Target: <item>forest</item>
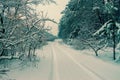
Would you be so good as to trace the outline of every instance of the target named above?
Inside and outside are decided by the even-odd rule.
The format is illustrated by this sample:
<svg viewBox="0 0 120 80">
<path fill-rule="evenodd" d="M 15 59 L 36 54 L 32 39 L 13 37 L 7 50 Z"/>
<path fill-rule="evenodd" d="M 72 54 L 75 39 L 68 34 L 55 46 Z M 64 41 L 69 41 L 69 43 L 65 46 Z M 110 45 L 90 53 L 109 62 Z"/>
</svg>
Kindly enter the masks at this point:
<svg viewBox="0 0 120 80">
<path fill-rule="evenodd" d="M 63 39 L 64 42 L 77 48 L 78 49 L 87 49 L 89 48 L 93 50 L 96 56 L 99 56 L 99 51 L 106 48 L 113 48 L 113 55 L 110 56 L 113 56 L 113 60 L 116 60 L 116 58 L 118 59 L 119 57 L 120 41 L 119 42 L 120 38 L 120 0 L 70 0 L 68 4 L 67 4 L 65 9 L 61 12 L 62 16 L 62 17 L 59 24 L 59 32 L 58 36 Z M 119 51 L 116 51 L 117 50 Z"/>
</svg>

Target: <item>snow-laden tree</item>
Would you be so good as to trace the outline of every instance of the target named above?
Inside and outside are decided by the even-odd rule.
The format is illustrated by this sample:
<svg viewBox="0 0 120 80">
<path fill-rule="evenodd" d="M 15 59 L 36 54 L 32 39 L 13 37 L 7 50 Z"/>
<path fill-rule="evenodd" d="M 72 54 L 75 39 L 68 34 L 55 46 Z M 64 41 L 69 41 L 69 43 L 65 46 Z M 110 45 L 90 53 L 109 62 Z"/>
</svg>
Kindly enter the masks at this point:
<svg viewBox="0 0 120 80">
<path fill-rule="evenodd" d="M 104 39 L 101 41 L 105 40 L 106 42 L 106 44 L 112 43 L 113 45 L 113 58 L 115 61 L 116 57 L 116 50 L 115 52 L 116 46 L 119 40 L 119 36 L 120 24 L 116 22 L 112 21 L 114 20 L 110 20 L 104 24 L 98 31 L 94 33 L 94 36 L 98 36 L 99 35 L 101 39 Z M 114 42 L 109 42 L 112 40 Z"/>
<path fill-rule="evenodd" d="M 104 46 L 100 45 L 97 44 L 100 44 L 97 39 L 95 39 L 92 35 L 95 31 L 99 29 L 107 19 L 105 19 L 107 18 L 103 16 L 107 15 L 103 13 L 104 4 L 102 0 L 70 0 L 70 1 L 63 12 L 62 13 L 63 15 L 59 24 L 59 37 L 63 39 L 68 39 L 67 42 L 72 40 L 75 41 L 72 39 L 76 39 L 79 40 L 80 44 L 74 44 L 80 46 L 80 47 L 85 46 L 89 46 L 95 53 L 97 57 L 98 55 L 98 53 L 97 52 Z"/>
<path fill-rule="evenodd" d="M 18 52 L 20 53 L 18 57 L 22 56 L 21 55 L 26 53 L 25 50 L 27 50 L 27 52 L 30 50 L 34 51 L 36 47 L 44 41 L 46 41 L 42 39 L 45 37 L 44 33 L 49 29 L 45 28 L 46 24 L 45 26 L 46 21 L 51 21 L 55 23 L 55 21 L 51 19 L 50 19 L 42 12 L 39 14 L 37 14 L 35 10 L 32 6 L 34 5 L 41 4 L 48 4 L 52 2 L 56 3 L 52 0 L 0 0 L 0 56 L 11 56 L 12 59 L 16 54 L 16 52 Z M 29 56 L 28 55 L 32 53 L 28 53 L 25 55 Z M 32 48 L 30 47 L 33 46 Z"/>
<path fill-rule="evenodd" d="M 103 1 L 101 0 L 70 0 L 68 4 L 66 6 L 65 10 L 62 12 L 63 16 L 61 19 L 59 27 L 59 37 L 64 38 L 69 38 L 70 34 L 73 33 L 73 36 L 75 37 L 80 36 L 83 40 L 84 37 L 84 39 L 91 36 L 94 31 L 95 33 L 95 30 L 100 29 L 98 28 L 102 25 L 100 24 L 103 24 L 105 20 L 104 20 L 102 12 L 103 9 L 100 7 L 103 7 Z M 74 34 L 73 31 L 74 31 L 75 31 Z M 79 31 L 79 35 L 78 34 Z M 87 36 L 86 34 L 87 32 Z"/>
<path fill-rule="evenodd" d="M 111 42 L 108 40 L 112 40 L 113 44 L 113 58 L 115 61 L 116 57 L 116 49 L 115 51 L 117 43 L 119 40 L 118 41 L 119 37 L 118 39 L 119 35 L 118 37 L 119 34 L 118 34 L 120 27 L 120 25 L 117 21 L 118 15 L 117 17 L 116 13 L 118 10 L 118 8 L 114 6 L 114 1 L 111 0 L 107 1 L 109 0 L 104 0 L 105 4 L 105 14 L 106 12 L 109 16 L 110 14 L 110 19 L 105 23 L 104 24 L 95 34 L 94 32 L 94 35 L 98 35 L 102 37 L 101 38 L 105 39 L 107 42 Z"/>
<path fill-rule="evenodd" d="M 67 4 L 65 9 L 62 13 L 63 15 L 60 21 L 59 26 L 59 37 L 65 40 L 66 39 L 68 39 L 68 40 L 65 41 L 69 42 L 67 41 L 72 41 L 74 39 L 78 39 L 81 43 L 75 45 L 86 45 L 90 47 L 96 53 L 96 57 L 98 55 L 98 51 L 106 46 L 108 37 L 109 36 L 109 38 L 113 38 L 111 36 L 112 33 L 112 36 L 116 34 L 115 30 L 116 31 L 118 31 L 117 26 L 120 22 L 120 3 L 119 5 L 120 0 L 70 0 L 68 4 Z M 106 26 L 107 23 L 107 27 L 105 29 L 109 27 L 112 29 L 107 30 L 107 34 L 106 36 L 106 32 L 101 34 L 101 32 L 100 31 L 101 36 L 103 34 L 105 35 L 101 37 L 95 36 L 93 36 L 94 33 L 99 31 L 100 28 L 101 30 L 101 26 Z M 110 42 L 109 40 L 109 44 L 112 44 L 111 40 Z M 117 45 L 118 40 L 115 42 Z M 101 41 L 101 38 L 105 38 L 104 40 L 102 39 Z M 112 40 L 116 38 L 111 39 Z M 67 38 L 71 38 L 69 39 Z M 114 26 L 116 27 L 113 27 Z"/>
</svg>

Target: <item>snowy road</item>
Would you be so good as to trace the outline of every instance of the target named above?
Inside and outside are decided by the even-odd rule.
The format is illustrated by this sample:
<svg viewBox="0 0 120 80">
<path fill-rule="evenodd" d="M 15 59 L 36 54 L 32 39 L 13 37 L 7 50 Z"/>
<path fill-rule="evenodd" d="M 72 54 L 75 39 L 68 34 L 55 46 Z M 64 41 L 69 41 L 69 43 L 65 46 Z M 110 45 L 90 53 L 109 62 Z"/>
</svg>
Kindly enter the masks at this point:
<svg viewBox="0 0 120 80">
<path fill-rule="evenodd" d="M 90 71 L 90 70 L 86 68 L 82 65 L 75 59 L 72 57 L 66 49 L 67 48 L 63 47 L 58 44 L 57 46 L 53 46 L 53 53 L 55 58 L 54 59 L 55 63 L 54 63 L 55 65 L 54 78 L 55 76 L 54 80 L 104 80 L 102 79 L 94 73 Z"/>
<path fill-rule="evenodd" d="M 11 77 L 16 79 L 17 80 L 120 80 L 120 66 L 118 65 L 113 64 L 105 62 L 96 58 L 96 57 L 80 53 L 81 52 L 71 49 L 71 48 L 57 42 L 52 42 L 54 43 L 51 43 L 45 47 L 44 46 L 43 51 L 39 50 L 38 49 L 37 53 L 43 53 L 44 55 L 39 54 L 40 58 L 41 56 L 41 61 L 39 65 L 38 64 L 39 68 L 37 69 L 30 69 L 22 71 L 17 71 L 17 73 L 10 74 Z"/>
<path fill-rule="evenodd" d="M 119 68 L 120 66 L 115 66 L 113 64 L 107 63 L 96 58 L 92 56 L 89 56 L 84 54 L 80 54 L 80 52 L 74 50 L 68 47 L 58 43 L 53 43 L 52 45 L 54 57 L 55 57 L 54 60 L 55 68 L 54 75 L 55 73 L 54 78 L 55 76 L 54 80 L 119 80 L 120 78 L 119 73 L 120 75 L 120 71 Z"/>
</svg>

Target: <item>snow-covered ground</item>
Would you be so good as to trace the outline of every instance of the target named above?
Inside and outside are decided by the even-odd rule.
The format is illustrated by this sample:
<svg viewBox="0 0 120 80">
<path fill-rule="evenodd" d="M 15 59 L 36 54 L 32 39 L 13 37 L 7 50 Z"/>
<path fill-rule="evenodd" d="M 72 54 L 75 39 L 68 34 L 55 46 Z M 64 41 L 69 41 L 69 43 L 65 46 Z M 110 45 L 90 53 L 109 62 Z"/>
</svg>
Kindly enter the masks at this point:
<svg viewBox="0 0 120 80">
<path fill-rule="evenodd" d="M 25 69 L 15 70 L 10 71 L 8 74 L 9 77 L 16 80 L 120 80 L 120 66 L 119 64 L 115 64 L 110 62 L 108 62 L 102 59 L 100 59 L 92 55 L 88 55 L 87 53 L 91 53 L 91 51 L 77 51 L 68 46 L 64 45 L 59 43 L 59 41 L 54 41 L 56 42 L 49 43 L 49 45 L 43 47 L 43 50 L 37 50 L 36 52 L 39 57 L 40 57 L 40 61 L 37 65 L 37 67 L 29 67 Z"/>
<path fill-rule="evenodd" d="M 20 70 L 16 69 L 18 70 L 13 70 L 10 72 L 8 74 L 9 77 L 14 80 L 14 79 L 17 80 L 48 80 L 51 76 L 52 73 L 51 72 L 52 68 L 51 70 L 52 66 L 52 58 L 51 49 L 48 48 L 51 48 L 51 45 L 48 45 L 46 46 L 42 49 L 36 51 L 37 54 L 40 58 L 40 62 L 35 64 L 37 65 L 36 66 L 32 66 L 32 64 L 27 66 L 24 68 L 18 69 Z"/>
</svg>

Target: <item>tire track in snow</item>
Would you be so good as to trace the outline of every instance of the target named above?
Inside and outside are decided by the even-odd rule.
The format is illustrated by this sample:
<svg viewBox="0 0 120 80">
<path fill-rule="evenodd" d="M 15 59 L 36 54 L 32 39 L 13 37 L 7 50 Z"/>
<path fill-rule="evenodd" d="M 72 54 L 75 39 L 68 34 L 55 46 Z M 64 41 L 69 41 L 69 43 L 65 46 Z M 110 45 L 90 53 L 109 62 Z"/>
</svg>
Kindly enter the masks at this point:
<svg viewBox="0 0 120 80">
<path fill-rule="evenodd" d="M 50 74 L 48 80 L 53 80 L 53 75 L 54 67 L 53 63 L 54 65 L 53 53 L 53 51 L 51 47 L 51 53 L 50 51 L 51 57 L 51 67 Z M 49 46 L 52 47 L 51 45 Z"/>
<path fill-rule="evenodd" d="M 61 48 L 57 46 L 55 46 L 59 49 L 67 56 L 77 65 L 81 68 L 90 76 L 95 80 L 105 80 L 107 79 L 103 79 L 101 76 L 94 72 L 90 69 L 81 63 L 79 63 L 76 59 L 75 61 L 75 57 L 74 59 L 70 54 L 67 53 L 70 51 L 66 51 Z"/>
<path fill-rule="evenodd" d="M 58 71 L 58 67 L 56 55 L 53 45 L 51 45 L 52 49 L 53 59 L 53 74 L 52 78 L 53 76 L 52 80 L 60 80 Z"/>
</svg>

